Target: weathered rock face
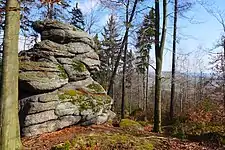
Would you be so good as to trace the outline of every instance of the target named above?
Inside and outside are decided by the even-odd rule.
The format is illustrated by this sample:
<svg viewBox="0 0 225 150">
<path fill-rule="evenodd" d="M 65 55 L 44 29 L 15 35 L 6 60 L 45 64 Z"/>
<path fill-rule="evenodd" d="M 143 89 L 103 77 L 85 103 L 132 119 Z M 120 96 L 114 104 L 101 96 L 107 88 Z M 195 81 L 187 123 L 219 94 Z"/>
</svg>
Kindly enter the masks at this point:
<svg viewBox="0 0 225 150">
<path fill-rule="evenodd" d="M 41 34 L 42 41 L 34 46 L 33 48 L 27 51 L 22 51 L 19 55 L 20 60 L 19 89 L 19 98 L 20 110 L 19 114 L 20 118 L 21 133 L 25 136 L 31 136 L 53 131 L 72 125 L 78 124 L 83 125 L 100 124 L 104 123 L 109 119 L 114 117 L 115 115 L 110 109 L 113 102 L 111 98 L 106 93 L 102 86 L 96 82 L 91 77 L 92 73 L 99 70 L 100 62 L 98 56 L 95 52 L 95 45 L 92 38 L 84 32 L 78 31 L 75 27 L 55 21 L 45 21 L 43 22 L 35 22 L 33 25 L 34 29 Z"/>
</svg>

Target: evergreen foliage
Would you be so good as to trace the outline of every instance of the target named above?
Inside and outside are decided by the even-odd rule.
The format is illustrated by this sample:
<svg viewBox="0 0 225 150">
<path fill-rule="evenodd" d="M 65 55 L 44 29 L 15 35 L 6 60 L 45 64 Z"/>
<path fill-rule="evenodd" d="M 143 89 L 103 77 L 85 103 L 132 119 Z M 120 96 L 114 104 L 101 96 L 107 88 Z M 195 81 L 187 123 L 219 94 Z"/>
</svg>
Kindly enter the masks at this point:
<svg viewBox="0 0 225 150">
<path fill-rule="evenodd" d="M 152 47 L 152 45 L 154 42 L 154 31 L 155 33 L 154 26 L 154 9 L 152 8 L 149 12 L 149 14 L 145 16 L 143 21 L 142 25 L 137 33 L 138 36 L 136 46 L 138 48 L 138 52 L 137 60 L 138 58 L 137 67 L 138 71 L 142 74 L 145 74 L 147 68 L 149 64 L 148 63 L 149 52 Z"/>
<path fill-rule="evenodd" d="M 85 26 L 83 14 L 80 8 L 78 8 L 78 3 L 76 3 L 76 7 L 73 8 L 71 12 L 70 12 L 72 16 L 71 20 L 71 24 L 78 28 L 82 30 L 84 30 Z"/>
<path fill-rule="evenodd" d="M 102 47 L 102 51 L 99 52 L 101 62 L 101 66 L 100 70 L 102 75 L 104 75 L 104 78 L 106 80 L 101 82 L 105 82 L 101 84 L 105 87 L 108 85 L 109 78 L 110 78 L 115 65 L 115 61 L 118 55 L 119 50 L 121 42 L 120 36 L 118 30 L 118 26 L 117 28 L 115 16 L 111 15 L 108 21 L 106 26 L 104 28 L 102 35 L 103 35 L 103 39 L 101 43 Z"/>
</svg>

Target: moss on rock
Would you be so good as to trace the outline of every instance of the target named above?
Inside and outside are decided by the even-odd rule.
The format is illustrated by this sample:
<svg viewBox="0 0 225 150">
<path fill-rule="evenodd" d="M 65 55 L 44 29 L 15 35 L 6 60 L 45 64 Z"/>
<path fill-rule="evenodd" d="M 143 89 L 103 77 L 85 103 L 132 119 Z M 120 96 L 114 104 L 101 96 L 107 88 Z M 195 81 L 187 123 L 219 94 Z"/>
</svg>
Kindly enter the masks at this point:
<svg viewBox="0 0 225 150">
<path fill-rule="evenodd" d="M 94 83 L 90 84 L 86 87 L 97 93 L 104 93 L 105 92 L 104 88 L 99 84 Z"/>
<path fill-rule="evenodd" d="M 100 110 L 100 108 L 106 104 L 110 104 L 111 100 L 112 99 L 108 96 L 104 94 L 94 94 L 81 91 L 77 90 L 72 90 L 72 89 L 70 90 L 66 90 L 62 92 L 64 93 L 59 94 L 59 99 L 62 100 L 67 100 L 72 102 L 73 104 L 81 106 L 80 107 L 80 111 L 86 110 L 88 109 L 92 109 L 96 112 Z"/>
<path fill-rule="evenodd" d="M 60 72 L 59 76 L 64 79 L 67 79 L 68 77 L 62 65 L 58 65 L 58 69 Z"/>
<path fill-rule="evenodd" d="M 141 129 L 144 127 L 142 125 L 135 121 L 128 119 L 122 119 L 120 123 L 119 122 L 119 126 L 125 128 L 130 128 Z"/>
<path fill-rule="evenodd" d="M 23 72 L 19 74 L 19 78 L 22 80 L 33 81 L 40 81 L 41 78 L 41 81 L 46 81 L 44 80 L 48 81 L 48 79 L 51 79 L 50 75 L 51 77 L 50 73 L 44 72 Z"/>
<path fill-rule="evenodd" d="M 74 70 L 79 71 L 77 72 L 82 72 L 87 71 L 87 69 L 85 65 L 81 62 L 77 60 L 74 60 L 72 65 Z"/>
<path fill-rule="evenodd" d="M 30 61 L 22 61 L 20 60 L 19 66 L 20 70 L 35 71 L 57 71 L 58 69 L 57 65 L 51 62 L 46 62 L 40 61 L 42 62 Z M 23 59 L 24 56 L 20 56 L 20 59 Z"/>
<path fill-rule="evenodd" d="M 20 62 L 20 70 L 27 70 L 26 72 L 22 72 L 19 74 L 19 78 L 23 80 L 35 81 L 38 80 L 44 80 L 44 78 L 50 79 L 55 77 L 54 76 L 56 75 L 63 79 L 67 79 L 68 77 L 62 65 L 56 65 L 52 63 L 46 62 L 34 62 L 32 61 L 28 62 L 23 61 L 25 62 Z"/>
<path fill-rule="evenodd" d="M 22 70 L 26 69 L 27 70 L 40 70 L 41 69 L 40 66 L 48 67 L 46 66 L 48 66 L 46 62 L 40 62 L 26 61 L 21 61 L 19 64 L 19 68 Z"/>
</svg>

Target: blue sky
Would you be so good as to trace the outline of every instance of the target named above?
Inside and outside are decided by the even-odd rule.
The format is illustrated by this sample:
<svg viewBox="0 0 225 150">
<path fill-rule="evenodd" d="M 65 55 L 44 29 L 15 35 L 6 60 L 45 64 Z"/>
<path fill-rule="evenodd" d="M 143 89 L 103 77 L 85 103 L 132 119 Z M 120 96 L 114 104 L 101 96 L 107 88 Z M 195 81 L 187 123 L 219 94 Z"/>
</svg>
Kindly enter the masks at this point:
<svg viewBox="0 0 225 150">
<path fill-rule="evenodd" d="M 215 44 L 219 38 L 222 32 L 222 27 L 220 23 L 200 5 L 196 4 L 194 8 L 189 12 L 186 15 L 194 19 L 191 21 L 183 18 L 179 18 L 178 21 L 178 35 L 181 39 L 178 45 L 178 49 L 177 52 L 182 54 L 186 54 L 191 53 L 187 56 L 189 60 L 189 65 L 185 67 L 189 67 L 192 72 L 198 72 L 201 70 L 205 72 L 208 72 L 208 64 L 210 60 L 208 55 L 207 50 L 212 48 Z M 171 54 L 173 54 L 169 51 L 165 56 L 164 65 L 163 69 L 166 70 L 170 70 L 171 66 L 169 62 L 171 62 Z M 215 1 L 214 5 L 212 1 L 210 2 L 209 6 L 213 8 L 218 8 L 221 10 L 223 9 L 222 6 L 225 6 L 225 1 L 223 0 L 215 0 Z M 201 63 L 196 62 L 195 55 L 197 55 L 201 59 Z M 179 58 L 183 56 L 178 54 Z"/>
<path fill-rule="evenodd" d="M 198 72 L 202 71 L 205 72 L 209 72 L 208 68 L 208 64 L 210 60 L 206 49 L 211 49 L 219 38 L 222 32 L 222 27 L 220 23 L 201 6 L 197 4 L 188 12 L 185 15 L 192 19 L 192 20 L 179 17 L 178 22 L 178 33 L 179 43 L 177 47 L 178 67 L 178 71 L 183 71 L 188 69 L 191 72 Z M 104 10 L 96 10 L 99 8 L 98 1 L 100 0 L 77 0 L 73 3 L 78 2 L 79 6 L 84 14 L 88 17 L 90 17 L 93 11 L 96 13 L 98 22 L 97 28 L 99 33 L 108 19 L 109 15 L 108 11 Z M 172 19 L 168 23 L 168 28 L 167 41 L 166 48 L 164 52 L 164 56 L 163 71 L 171 71 L 172 40 L 171 36 L 172 30 Z M 214 8 L 218 8 L 223 11 L 223 6 L 225 6 L 225 0 L 211 0 L 209 6 L 209 7 Z M 154 48 L 151 53 L 151 57 L 154 61 Z M 182 65 L 182 59 L 186 60 L 186 65 Z M 23 43 L 22 41 L 19 47 L 22 47 Z M 148 2 L 144 4 L 150 5 Z M 196 56 L 200 61 L 195 58 Z"/>
<path fill-rule="evenodd" d="M 187 16 L 193 19 L 188 19 L 179 17 L 178 22 L 178 33 L 179 43 L 177 47 L 177 54 L 179 62 L 178 63 L 178 70 L 183 71 L 188 69 L 191 72 L 198 72 L 202 71 L 205 72 L 209 72 L 208 65 L 210 60 L 208 55 L 207 50 L 212 48 L 215 44 L 219 38 L 222 32 L 222 27 L 220 23 L 200 5 L 196 4 L 191 10 L 185 14 Z M 171 36 L 172 30 L 171 19 L 168 24 L 168 28 L 167 41 L 166 48 L 164 54 L 164 58 L 163 71 L 167 71 L 171 70 L 172 41 Z M 97 8 L 97 0 L 82 0 L 78 1 L 81 8 L 87 15 L 91 8 L 93 9 Z M 208 4 L 209 7 L 213 9 L 218 8 L 221 10 L 223 10 L 222 6 L 225 6 L 225 0 L 211 0 Z M 106 22 L 109 14 L 105 12 L 101 12 L 101 17 L 100 21 L 102 25 Z M 186 60 L 186 65 L 182 66 L 182 59 Z M 154 61 L 154 51 L 153 49 L 151 55 Z"/>
</svg>

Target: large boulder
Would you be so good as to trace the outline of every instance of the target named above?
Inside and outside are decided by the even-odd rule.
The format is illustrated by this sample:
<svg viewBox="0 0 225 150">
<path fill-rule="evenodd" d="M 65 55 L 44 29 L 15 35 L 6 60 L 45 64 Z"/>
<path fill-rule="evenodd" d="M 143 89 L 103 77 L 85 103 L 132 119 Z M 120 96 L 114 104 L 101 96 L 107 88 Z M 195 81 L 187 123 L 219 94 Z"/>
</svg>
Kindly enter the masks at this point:
<svg viewBox="0 0 225 150">
<path fill-rule="evenodd" d="M 98 56 L 95 51 L 95 45 L 92 38 L 85 32 L 78 30 L 74 27 L 57 21 L 38 21 L 33 24 L 33 28 L 41 34 L 42 41 L 34 45 L 32 49 L 20 52 L 19 57 L 20 62 L 19 83 L 19 101 L 20 109 L 19 113 L 20 119 L 21 132 L 23 136 L 31 136 L 53 131 L 69 126 L 77 124 L 82 125 L 101 124 L 106 122 L 116 115 L 110 110 L 113 101 L 106 93 L 102 86 L 91 78 L 92 73 L 99 70 L 100 61 Z"/>
</svg>

